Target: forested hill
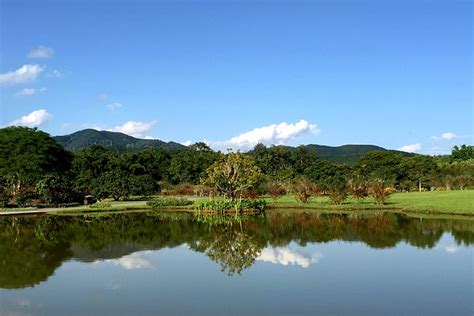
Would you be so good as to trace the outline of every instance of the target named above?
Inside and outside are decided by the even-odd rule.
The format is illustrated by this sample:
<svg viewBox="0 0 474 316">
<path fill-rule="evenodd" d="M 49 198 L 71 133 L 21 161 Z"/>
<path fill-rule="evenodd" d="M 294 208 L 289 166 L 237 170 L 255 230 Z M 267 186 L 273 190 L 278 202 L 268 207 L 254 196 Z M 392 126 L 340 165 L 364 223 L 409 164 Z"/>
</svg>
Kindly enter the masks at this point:
<svg viewBox="0 0 474 316">
<path fill-rule="evenodd" d="M 119 151 L 135 151 L 147 148 L 162 148 L 168 150 L 179 150 L 187 148 L 183 145 L 175 142 L 166 142 L 155 139 L 139 139 L 119 132 L 99 131 L 92 129 L 87 129 L 78 131 L 72 134 L 63 136 L 56 136 L 53 138 L 66 149 L 70 151 L 74 151 L 86 148 L 95 145 L 100 145 L 108 149 Z"/>
<path fill-rule="evenodd" d="M 356 161 L 361 157 L 367 153 L 373 151 L 386 151 L 397 152 L 404 156 L 413 156 L 414 154 L 393 150 L 388 150 L 382 147 L 373 145 L 344 145 L 336 147 L 321 145 L 310 144 L 305 146 L 306 148 L 311 149 L 315 149 L 319 157 L 336 163 L 344 163 L 350 165 L 355 165 Z"/>
<path fill-rule="evenodd" d="M 74 151 L 86 148 L 95 145 L 100 145 L 108 149 L 119 151 L 136 151 L 148 148 L 160 148 L 173 151 L 186 149 L 186 146 L 175 142 L 166 142 L 159 140 L 141 139 L 117 132 L 103 131 L 99 131 L 92 129 L 85 129 L 69 135 L 61 136 L 55 136 L 54 139 L 60 143 L 64 148 L 70 151 Z M 368 152 L 373 151 L 388 151 L 385 148 L 373 145 L 345 145 L 336 147 L 321 145 L 310 144 L 303 147 L 310 149 L 315 149 L 320 158 L 337 163 L 344 163 L 353 166 L 358 159 Z M 404 152 L 398 152 L 406 156 L 413 155 Z"/>
</svg>

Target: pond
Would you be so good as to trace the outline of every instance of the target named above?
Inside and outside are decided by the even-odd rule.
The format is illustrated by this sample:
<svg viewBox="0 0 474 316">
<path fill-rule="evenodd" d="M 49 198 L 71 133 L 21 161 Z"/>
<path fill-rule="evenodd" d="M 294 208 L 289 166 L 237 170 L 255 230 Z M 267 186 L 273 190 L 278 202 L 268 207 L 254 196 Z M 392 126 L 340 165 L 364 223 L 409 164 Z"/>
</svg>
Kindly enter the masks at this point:
<svg viewBox="0 0 474 316">
<path fill-rule="evenodd" d="M 96 217 L 32 217 L 0 218 L 0 315 L 303 315 L 471 315 L 473 303 L 473 264 L 474 222 L 470 220 L 417 218 L 399 214 L 377 212 L 364 215 L 271 211 L 261 216 L 236 220 L 217 218 L 197 217 L 191 214 L 151 213 L 118 214 Z"/>
</svg>

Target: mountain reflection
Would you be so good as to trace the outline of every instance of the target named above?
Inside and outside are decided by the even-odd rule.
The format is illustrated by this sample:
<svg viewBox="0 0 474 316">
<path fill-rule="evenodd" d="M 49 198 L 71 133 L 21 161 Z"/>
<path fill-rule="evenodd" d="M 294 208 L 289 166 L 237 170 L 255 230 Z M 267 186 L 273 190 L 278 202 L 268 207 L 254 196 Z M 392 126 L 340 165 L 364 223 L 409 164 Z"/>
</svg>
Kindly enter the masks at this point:
<svg viewBox="0 0 474 316">
<path fill-rule="evenodd" d="M 0 288 L 20 288 L 33 286 L 47 279 L 65 260 L 94 261 L 111 261 L 126 269 L 146 268 L 153 269 L 153 264 L 133 253 L 138 251 L 155 250 L 187 244 L 191 250 L 203 253 L 220 266 L 222 271 L 230 275 L 238 274 L 250 267 L 258 260 L 286 265 L 291 264 L 306 267 L 322 258 L 320 253 L 307 254 L 288 246 L 293 243 L 304 247 L 308 242 L 323 243 L 337 240 L 362 242 L 372 248 L 391 248 L 403 241 L 417 248 L 434 248 L 445 232 L 452 233 L 457 245 L 451 245 L 447 252 L 454 252 L 457 246 L 474 244 L 474 229 L 471 220 L 441 219 L 422 219 L 387 213 L 365 216 L 341 214 L 323 214 L 299 212 L 269 212 L 266 216 L 234 221 L 214 221 L 200 220 L 191 214 L 161 213 L 143 213 L 106 215 L 99 218 L 82 216 L 66 217 L 34 217 L 0 218 Z"/>
</svg>

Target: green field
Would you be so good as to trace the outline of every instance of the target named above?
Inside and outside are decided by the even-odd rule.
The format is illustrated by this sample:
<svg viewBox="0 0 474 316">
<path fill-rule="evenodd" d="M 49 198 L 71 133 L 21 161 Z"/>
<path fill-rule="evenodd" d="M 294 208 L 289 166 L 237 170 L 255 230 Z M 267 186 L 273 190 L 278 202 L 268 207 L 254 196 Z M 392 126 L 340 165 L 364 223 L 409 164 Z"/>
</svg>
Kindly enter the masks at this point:
<svg viewBox="0 0 474 316">
<path fill-rule="evenodd" d="M 302 203 L 297 201 L 293 196 L 287 195 L 276 200 L 268 199 L 270 203 L 270 207 L 279 208 L 296 208 L 328 210 L 375 210 L 375 209 L 407 211 L 429 213 L 463 214 L 470 215 L 474 215 L 474 190 L 466 190 L 462 191 L 444 191 L 422 192 L 396 193 L 392 194 L 386 205 L 380 206 L 376 205 L 371 198 L 364 199 L 363 201 L 359 202 L 354 199 L 350 198 L 341 205 L 336 206 L 331 204 L 328 197 L 323 197 L 311 198 L 308 203 Z"/>
<path fill-rule="evenodd" d="M 375 204 L 370 197 L 359 202 L 357 200 L 350 198 L 341 205 L 332 205 L 328 197 L 321 197 L 311 198 L 308 203 L 303 203 L 299 202 L 291 195 L 287 195 L 275 200 L 267 197 L 266 199 L 270 208 L 276 209 L 299 210 L 314 210 L 343 212 L 352 211 L 357 211 L 361 212 L 366 210 L 370 211 L 378 210 L 415 213 L 424 214 L 438 214 L 469 215 L 474 216 L 474 190 L 466 190 L 462 191 L 445 191 L 423 192 L 397 193 L 392 194 L 386 205 L 379 206 Z M 105 207 L 98 207 L 83 206 L 68 208 L 52 208 L 42 209 L 54 214 L 93 213 L 144 211 L 151 211 L 150 207 L 146 205 L 146 201 L 126 201 L 122 202 L 114 201 L 101 202 Z M 18 208 L 14 209 L 0 209 L 0 211 L 18 211 L 33 210 L 36 208 Z M 171 209 L 188 210 L 193 210 L 193 205 L 181 207 L 174 207 Z M 190 198 L 194 200 L 199 200 L 203 198 Z"/>
</svg>

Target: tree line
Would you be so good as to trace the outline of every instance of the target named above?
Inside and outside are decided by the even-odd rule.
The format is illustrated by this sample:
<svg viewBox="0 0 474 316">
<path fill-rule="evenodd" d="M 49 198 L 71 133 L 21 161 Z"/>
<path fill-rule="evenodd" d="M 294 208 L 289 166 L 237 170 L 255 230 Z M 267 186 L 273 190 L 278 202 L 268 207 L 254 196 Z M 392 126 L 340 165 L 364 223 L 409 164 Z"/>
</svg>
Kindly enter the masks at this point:
<svg viewBox="0 0 474 316">
<path fill-rule="evenodd" d="M 384 195 L 391 190 L 402 191 L 442 189 L 446 190 L 470 188 L 473 184 L 474 174 L 474 147 L 465 145 L 453 148 L 451 155 L 434 157 L 423 155 L 407 157 L 395 152 L 385 151 L 372 151 L 360 158 L 353 167 L 334 163 L 320 158 L 315 150 L 303 147 L 267 146 L 259 144 L 247 153 L 233 152 L 224 153 L 212 150 L 206 143 L 196 143 L 183 150 L 146 149 L 136 152 L 121 152 L 111 151 L 95 145 L 73 153 L 67 151 L 45 132 L 24 127 L 7 127 L 0 130 L 0 202 L 3 206 L 14 205 L 22 206 L 36 204 L 57 205 L 82 202 L 87 194 L 99 199 L 108 198 L 121 199 L 136 195 L 149 195 L 159 193 L 173 195 L 197 194 L 202 195 L 220 194 L 232 199 L 244 196 L 248 198 L 264 195 L 278 196 L 291 193 L 303 202 L 313 195 L 329 195 L 335 204 L 341 203 L 349 195 L 362 199 L 368 195 L 381 198 L 383 203 Z"/>
</svg>

